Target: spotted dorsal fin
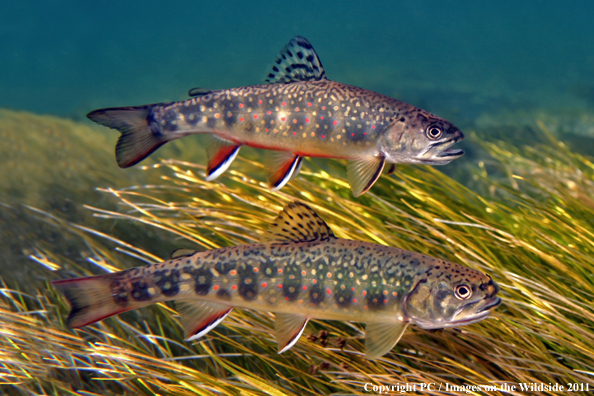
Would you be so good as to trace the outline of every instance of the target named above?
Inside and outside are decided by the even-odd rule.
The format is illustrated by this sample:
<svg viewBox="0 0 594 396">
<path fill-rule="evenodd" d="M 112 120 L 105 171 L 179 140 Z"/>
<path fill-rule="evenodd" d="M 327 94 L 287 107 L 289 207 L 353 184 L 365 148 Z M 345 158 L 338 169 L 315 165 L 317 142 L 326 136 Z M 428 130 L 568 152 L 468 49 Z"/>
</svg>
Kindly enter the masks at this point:
<svg viewBox="0 0 594 396">
<path fill-rule="evenodd" d="M 309 207 L 303 203 L 293 202 L 288 204 L 274 221 L 270 225 L 268 230 L 261 237 L 261 242 L 275 242 L 279 243 L 294 242 L 305 242 L 317 240 L 326 240 L 334 237 L 333 232 L 323 220 Z"/>
<path fill-rule="evenodd" d="M 273 65 L 269 69 L 265 81 L 269 83 L 288 83 L 313 80 L 319 81 L 326 78 L 324 69 L 319 58 L 310 42 L 306 39 L 300 36 L 295 36 L 285 47 L 279 54 Z"/>
</svg>

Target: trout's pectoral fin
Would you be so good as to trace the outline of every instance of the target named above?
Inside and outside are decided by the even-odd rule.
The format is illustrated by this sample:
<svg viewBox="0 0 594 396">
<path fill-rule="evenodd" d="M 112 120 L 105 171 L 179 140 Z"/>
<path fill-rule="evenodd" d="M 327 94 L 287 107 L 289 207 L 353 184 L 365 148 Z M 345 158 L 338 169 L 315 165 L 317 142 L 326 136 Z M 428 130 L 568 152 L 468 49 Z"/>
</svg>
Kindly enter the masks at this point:
<svg viewBox="0 0 594 396">
<path fill-rule="evenodd" d="M 326 78 L 324 69 L 318 56 L 310 42 L 306 39 L 296 35 L 280 52 L 275 61 L 269 69 L 265 81 L 269 83 L 289 83 L 302 81 L 321 80 Z"/>
<path fill-rule="evenodd" d="M 236 143 L 214 137 L 208 137 L 209 141 L 206 148 L 207 160 L 207 172 L 206 181 L 211 181 L 215 179 L 219 176 L 226 170 L 236 157 L 241 146 Z"/>
<path fill-rule="evenodd" d="M 409 323 L 408 320 L 396 323 L 369 323 L 366 325 L 365 346 L 366 359 L 373 360 L 378 358 L 389 352 L 398 342 L 405 331 Z"/>
<path fill-rule="evenodd" d="M 354 196 L 357 197 L 363 194 L 369 190 L 381 175 L 383 169 L 385 164 L 385 160 L 383 156 L 377 156 L 375 157 L 362 159 L 349 162 L 347 166 L 347 177 Z"/>
<path fill-rule="evenodd" d="M 233 307 L 227 305 L 210 302 L 191 300 L 177 300 L 176 306 L 180 315 L 182 325 L 184 329 L 184 337 L 186 341 L 191 341 L 202 337 L 215 327 L 229 314 Z"/>
<path fill-rule="evenodd" d="M 389 175 L 393 174 L 395 172 L 396 168 L 396 164 L 392 163 L 389 167 L 386 174 Z"/>
<path fill-rule="evenodd" d="M 285 206 L 276 219 L 270 224 L 268 229 L 261 237 L 262 243 L 271 242 L 281 243 L 290 242 L 305 242 L 317 240 L 326 240 L 335 236 L 327 224 L 308 206 L 299 202 L 291 202 Z"/>
<path fill-rule="evenodd" d="M 270 165 L 272 172 L 269 178 L 269 186 L 272 191 L 278 191 L 286 184 L 295 178 L 301 169 L 302 161 L 302 157 L 289 152 L 278 152 Z"/>
<path fill-rule="evenodd" d="M 297 342 L 305 327 L 309 319 L 302 315 L 282 313 L 276 313 L 275 330 L 278 347 L 278 354 L 282 353 L 289 349 Z"/>
</svg>

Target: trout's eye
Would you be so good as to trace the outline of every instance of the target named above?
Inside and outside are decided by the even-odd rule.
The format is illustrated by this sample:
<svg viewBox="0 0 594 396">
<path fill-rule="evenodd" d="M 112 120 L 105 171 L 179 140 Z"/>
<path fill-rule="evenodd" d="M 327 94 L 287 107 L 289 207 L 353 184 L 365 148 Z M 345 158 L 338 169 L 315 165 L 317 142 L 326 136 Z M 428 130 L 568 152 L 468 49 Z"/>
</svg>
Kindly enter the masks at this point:
<svg viewBox="0 0 594 396">
<path fill-rule="evenodd" d="M 466 285 L 458 285 L 455 289 L 455 295 L 458 299 L 463 300 L 467 299 L 471 296 L 472 292 L 470 287 Z"/>
<path fill-rule="evenodd" d="M 439 139 L 442 135 L 443 133 L 442 129 L 436 126 L 432 126 L 428 128 L 426 132 L 426 136 L 431 140 L 435 140 Z"/>
</svg>

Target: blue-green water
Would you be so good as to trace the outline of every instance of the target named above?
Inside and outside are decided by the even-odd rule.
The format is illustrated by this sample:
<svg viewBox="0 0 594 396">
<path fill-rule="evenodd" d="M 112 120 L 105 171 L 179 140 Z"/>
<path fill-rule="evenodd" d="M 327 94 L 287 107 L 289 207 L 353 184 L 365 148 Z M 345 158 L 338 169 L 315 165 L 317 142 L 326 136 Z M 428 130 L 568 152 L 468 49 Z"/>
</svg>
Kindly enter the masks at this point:
<svg viewBox="0 0 594 396">
<path fill-rule="evenodd" d="M 447 116 L 456 124 L 469 125 L 479 114 L 519 108 L 537 108 L 557 111 L 568 108 L 588 110 L 594 106 L 594 30 L 591 24 L 594 6 L 591 1 L 499 1 L 495 2 L 379 1 L 365 3 L 354 1 L 247 2 L 243 1 L 189 2 L 130 1 L 117 3 L 105 1 L 87 2 L 62 0 L 50 2 L 34 1 L 2 2 L 0 8 L 0 107 L 52 114 L 80 119 L 91 109 L 107 106 L 120 106 L 181 99 L 191 87 L 222 88 L 261 83 L 267 66 L 291 37 L 298 34 L 307 37 L 317 50 L 330 78 L 389 94 Z"/>
</svg>

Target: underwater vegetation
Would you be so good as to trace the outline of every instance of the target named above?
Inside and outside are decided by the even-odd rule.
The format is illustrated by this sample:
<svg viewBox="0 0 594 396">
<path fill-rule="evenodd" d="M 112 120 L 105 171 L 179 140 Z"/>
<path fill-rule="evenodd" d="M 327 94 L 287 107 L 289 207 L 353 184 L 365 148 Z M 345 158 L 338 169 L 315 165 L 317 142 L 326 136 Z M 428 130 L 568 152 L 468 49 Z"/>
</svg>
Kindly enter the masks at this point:
<svg viewBox="0 0 594 396">
<path fill-rule="evenodd" d="M 278 192 L 270 192 L 265 182 L 247 176 L 264 165 L 247 157 L 237 157 L 238 164 L 214 182 L 204 181 L 205 167 L 190 162 L 167 160 L 143 168 L 152 184 L 99 188 L 112 205 L 88 205 L 96 221 L 118 226 L 157 230 L 171 246 L 169 250 L 120 231 L 115 235 L 49 209 L 23 208 L 28 217 L 78 241 L 77 248 L 87 260 L 79 261 L 52 252 L 42 244 L 31 255 L 29 266 L 40 266 L 48 280 L 34 291 L 13 283 L 3 285 L 0 302 L 0 390 L 7 394 L 106 395 L 110 394 L 213 395 L 217 394 L 258 395 L 364 393 L 364 384 L 433 383 L 477 385 L 499 385 L 503 383 L 582 383 L 594 388 L 594 258 L 594 165 L 592 158 L 576 153 L 559 141 L 541 124 L 533 130 L 541 142 L 516 145 L 504 140 L 486 140 L 476 133 L 467 136 L 491 156 L 478 165 L 471 189 L 429 166 L 398 166 L 394 175 L 381 177 L 370 192 L 354 199 L 344 178 L 343 165 L 305 159 L 301 175 Z M 324 218 L 337 237 L 372 242 L 411 250 L 460 263 L 490 275 L 500 285 L 503 304 L 485 320 L 465 327 L 434 331 L 411 327 L 391 352 L 373 362 L 364 358 L 364 326 L 359 323 L 311 320 L 300 339 L 289 351 L 277 355 L 272 314 L 236 309 L 215 329 L 195 342 L 186 344 L 174 305 L 164 304 L 125 313 L 80 330 L 70 330 L 65 325 L 68 309 L 65 299 L 50 285 L 50 281 L 66 277 L 94 275 L 163 260 L 176 248 L 207 249 L 256 242 L 284 205 L 295 200 L 304 202 Z"/>
</svg>

